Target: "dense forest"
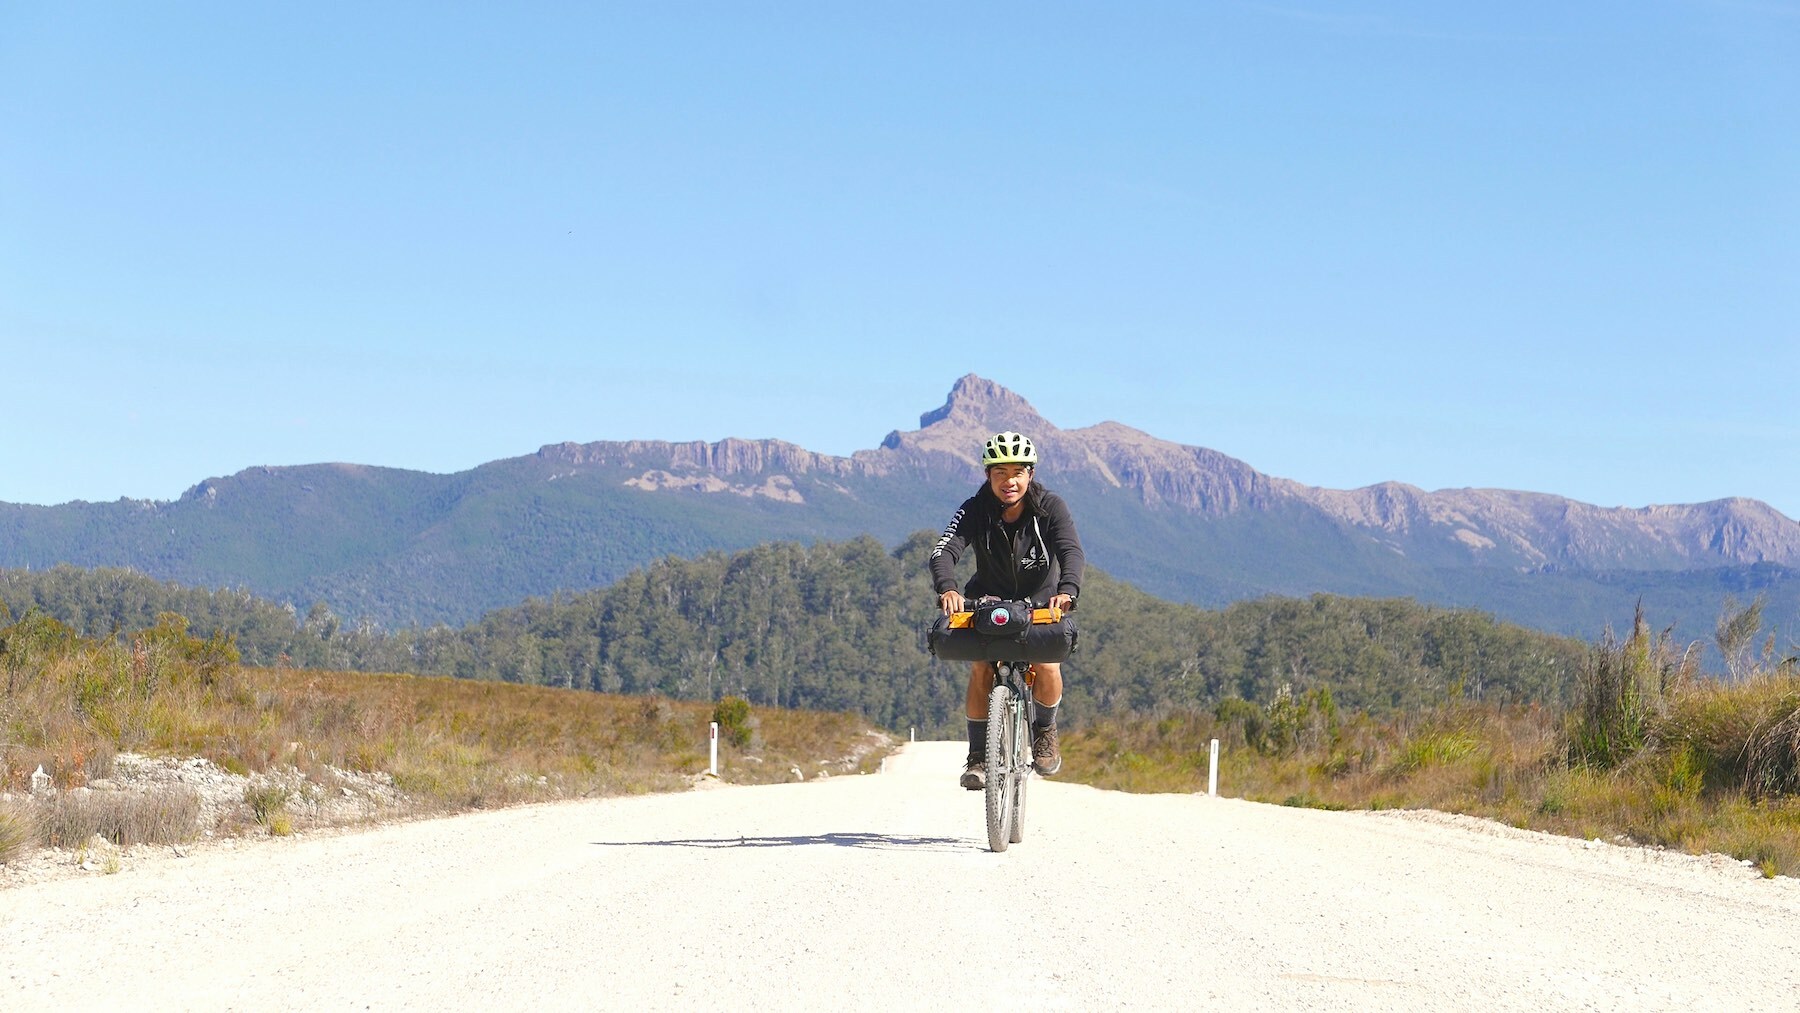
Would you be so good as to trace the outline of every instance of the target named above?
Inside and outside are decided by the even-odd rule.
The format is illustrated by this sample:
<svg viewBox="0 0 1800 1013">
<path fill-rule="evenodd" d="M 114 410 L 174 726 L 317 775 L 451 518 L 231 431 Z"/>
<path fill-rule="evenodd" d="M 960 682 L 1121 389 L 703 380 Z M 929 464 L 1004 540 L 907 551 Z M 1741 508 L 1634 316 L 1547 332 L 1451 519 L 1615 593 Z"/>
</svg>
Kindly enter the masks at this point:
<svg viewBox="0 0 1800 1013">
<path fill-rule="evenodd" d="M 491 612 L 467 626 L 384 630 L 347 626 L 321 604 L 302 612 L 237 590 L 188 589 L 120 569 L 0 571 L 0 605 L 16 619 L 35 609 L 88 636 L 149 627 L 161 612 L 179 612 L 201 636 L 219 631 L 233 638 L 248 664 L 431 674 L 699 699 L 738 695 L 756 704 L 859 712 L 890 728 L 940 732 L 958 728 L 966 668 L 932 660 L 922 638 L 935 608 L 923 563 L 932 535 L 921 531 L 891 553 L 870 536 L 830 544 L 769 543 L 741 552 L 663 559 L 599 590 L 539 599 Z M 1266 704 L 1283 686 L 1295 693 L 1328 686 L 1341 707 L 1382 712 L 1456 699 L 1564 702 L 1589 650 L 1583 643 L 1501 623 L 1484 613 L 1421 605 L 1410 600 L 1314 596 L 1308 599 L 1265 598 L 1211 611 L 1158 599 L 1091 570 L 1079 609 L 1080 647 L 1071 662 L 1066 714 L 1073 724 L 1100 715 L 1212 706 L 1230 697 Z"/>
</svg>

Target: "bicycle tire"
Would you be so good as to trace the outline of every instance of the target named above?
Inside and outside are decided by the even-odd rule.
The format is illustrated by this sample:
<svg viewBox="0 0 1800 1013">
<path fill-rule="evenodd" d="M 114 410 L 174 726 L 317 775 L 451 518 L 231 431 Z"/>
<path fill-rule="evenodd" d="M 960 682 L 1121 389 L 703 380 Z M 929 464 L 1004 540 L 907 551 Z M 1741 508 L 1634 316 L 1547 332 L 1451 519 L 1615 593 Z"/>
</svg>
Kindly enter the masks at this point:
<svg viewBox="0 0 1800 1013">
<path fill-rule="evenodd" d="M 1010 810 L 1008 839 L 1010 843 L 1020 843 L 1023 838 L 1027 788 L 1030 779 L 1031 759 L 1029 751 L 1030 733 L 1027 723 L 1026 709 L 1019 700 L 1012 703 L 1015 714 L 1012 724 L 1014 728 L 1015 754 L 1012 777 L 1016 779 Z"/>
<path fill-rule="evenodd" d="M 1014 766 L 1017 754 L 1015 708 L 1012 689 L 1002 682 L 994 686 L 989 695 L 987 723 L 985 807 L 987 833 L 990 849 L 997 853 L 1005 851 L 1011 841 L 1013 811 L 1017 782 L 1014 776 Z"/>
</svg>

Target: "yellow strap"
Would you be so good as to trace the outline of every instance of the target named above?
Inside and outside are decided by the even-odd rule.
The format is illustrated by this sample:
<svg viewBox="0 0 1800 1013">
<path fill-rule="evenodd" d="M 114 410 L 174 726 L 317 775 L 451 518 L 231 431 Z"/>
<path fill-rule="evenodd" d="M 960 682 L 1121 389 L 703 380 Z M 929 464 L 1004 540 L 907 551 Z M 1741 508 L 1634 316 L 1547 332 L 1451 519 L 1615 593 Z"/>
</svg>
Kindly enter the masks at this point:
<svg viewBox="0 0 1800 1013">
<path fill-rule="evenodd" d="M 1032 624 L 1049 624 L 1061 622 L 1064 614 L 1060 608 L 1040 608 L 1032 610 L 1031 617 Z M 951 613 L 948 625 L 949 629 L 959 629 L 972 628 L 974 613 L 970 611 Z"/>
</svg>

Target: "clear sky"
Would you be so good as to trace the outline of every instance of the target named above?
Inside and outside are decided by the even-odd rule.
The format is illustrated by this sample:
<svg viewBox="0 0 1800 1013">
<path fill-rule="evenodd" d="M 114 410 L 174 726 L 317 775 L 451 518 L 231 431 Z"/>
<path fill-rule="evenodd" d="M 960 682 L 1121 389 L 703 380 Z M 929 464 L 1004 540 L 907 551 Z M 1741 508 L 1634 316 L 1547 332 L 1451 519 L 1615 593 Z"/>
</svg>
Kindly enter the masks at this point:
<svg viewBox="0 0 1800 1013">
<path fill-rule="evenodd" d="M 843 455 L 916 424 L 967 371 L 1005 383 L 1065 429 L 1112 419 L 1309 484 L 1347 488 L 1383 481 L 1547 491 L 1613 507 L 1752 496 L 1800 519 L 1800 0 L 1632 0 L 1628 2 L 684 3 L 3 4 L 0 30 L 0 502 L 173 498 L 198 481 L 257 465 L 347 461 L 449 473 L 565 440 L 773 437 Z"/>
</svg>

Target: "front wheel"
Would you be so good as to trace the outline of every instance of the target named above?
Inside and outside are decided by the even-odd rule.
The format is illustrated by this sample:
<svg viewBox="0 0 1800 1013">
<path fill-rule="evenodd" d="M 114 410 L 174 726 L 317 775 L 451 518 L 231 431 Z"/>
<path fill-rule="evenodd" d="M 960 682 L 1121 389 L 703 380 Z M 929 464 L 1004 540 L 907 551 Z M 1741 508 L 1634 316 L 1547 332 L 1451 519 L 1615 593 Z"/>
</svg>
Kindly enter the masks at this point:
<svg viewBox="0 0 1800 1013">
<path fill-rule="evenodd" d="M 1012 767 L 1008 774 L 1013 786 L 1010 808 L 1008 840 L 1013 844 L 1022 841 L 1024 833 L 1026 793 L 1031 767 L 1031 758 L 1029 746 L 1031 739 L 1027 710 L 1022 700 L 1015 699 L 1010 723 L 1013 729 Z"/>
<path fill-rule="evenodd" d="M 1013 766 L 1019 751 L 1016 747 L 1017 723 L 1014 717 L 1016 706 L 1012 689 L 1004 684 L 996 684 L 990 693 L 987 721 L 985 808 L 988 839 L 992 852 L 1005 852 L 1009 843 L 1019 838 L 1012 836 L 1020 779 L 1014 777 Z"/>
</svg>

